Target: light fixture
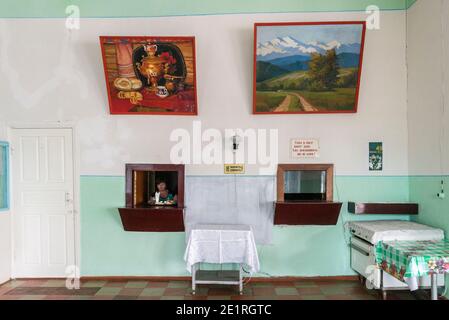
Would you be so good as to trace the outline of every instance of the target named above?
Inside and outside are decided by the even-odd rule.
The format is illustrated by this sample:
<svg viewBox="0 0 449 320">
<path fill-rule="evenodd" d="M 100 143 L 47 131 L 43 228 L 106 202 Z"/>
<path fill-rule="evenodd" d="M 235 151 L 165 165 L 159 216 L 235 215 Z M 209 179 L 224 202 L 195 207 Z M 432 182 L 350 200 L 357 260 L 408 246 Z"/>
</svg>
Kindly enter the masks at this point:
<svg viewBox="0 0 449 320">
<path fill-rule="evenodd" d="M 232 146 L 233 152 L 236 152 L 238 149 L 241 139 L 241 137 L 237 135 L 234 135 L 232 138 Z"/>
</svg>

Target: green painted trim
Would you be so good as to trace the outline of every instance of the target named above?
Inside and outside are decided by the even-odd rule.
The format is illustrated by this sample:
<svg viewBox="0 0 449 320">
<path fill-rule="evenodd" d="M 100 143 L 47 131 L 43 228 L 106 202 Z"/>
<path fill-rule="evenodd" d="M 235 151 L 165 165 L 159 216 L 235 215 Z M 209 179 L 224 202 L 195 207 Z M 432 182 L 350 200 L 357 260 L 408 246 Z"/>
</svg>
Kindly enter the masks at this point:
<svg viewBox="0 0 449 320">
<path fill-rule="evenodd" d="M 418 178 L 422 177 L 426 178 L 424 177 L 433 178 L 445 178 L 449 177 L 449 175 L 448 174 L 444 174 L 438 175 L 435 174 L 431 175 L 422 174 L 418 175 L 409 175 L 410 178 Z"/>
<path fill-rule="evenodd" d="M 408 179 L 415 178 L 431 178 L 444 179 L 449 177 L 449 174 L 437 175 L 428 175 L 422 174 L 420 175 L 335 175 L 334 178 L 342 178 L 357 179 L 364 178 L 368 179 L 389 178 L 404 178 Z M 232 178 L 230 177 L 241 178 L 261 178 L 265 177 L 274 178 L 277 176 L 275 175 L 231 175 L 218 174 L 214 175 L 186 175 L 185 178 L 212 178 L 227 177 Z M 80 175 L 81 178 L 125 178 L 125 175 Z"/>
<path fill-rule="evenodd" d="M 410 176 L 408 175 L 335 175 L 335 177 L 350 178 L 407 178 Z"/>
<path fill-rule="evenodd" d="M 406 8 L 409 9 L 419 0 L 406 0 Z"/>
<path fill-rule="evenodd" d="M 123 178 L 126 176 L 124 175 L 80 175 L 80 177 L 85 178 L 83 177 L 89 178 L 89 177 L 93 178 L 97 177 L 98 178 Z"/>
<path fill-rule="evenodd" d="M 42 0 L 38 1 L 32 0 L 2 0 L 0 4 L 0 18 L 65 18 L 67 15 L 65 11 L 67 6 L 72 5 L 79 6 L 82 18 L 108 18 L 131 17 L 154 17 L 235 14 L 314 12 L 330 12 L 363 11 L 370 5 L 376 5 L 382 10 L 405 10 L 413 4 L 416 0 L 313 0 L 279 0 L 275 1 L 269 0 L 228 0 L 224 1 L 214 0 L 173 0 L 169 1 L 151 0 L 129 0 L 125 2 L 118 0 Z"/>
<path fill-rule="evenodd" d="M 349 178 L 353 177 L 354 178 L 400 178 L 415 177 L 408 175 L 335 175 L 335 177 Z M 276 175 L 232 175 L 218 174 L 213 175 L 186 175 L 186 177 L 204 177 L 206 178 L 223 177 L 276 177 Z M 103 178 L 101 177 L 108 178 L 118 178 L 116 177 L 122 178 L 126 175 L 80 175 L 80 177 L 96 177 Z M 431 175 L 421 175 L 426 177 L 433 176 Z M 442 177 L 439 175 L 434 175 L 434 177 Z"/>
</svg>

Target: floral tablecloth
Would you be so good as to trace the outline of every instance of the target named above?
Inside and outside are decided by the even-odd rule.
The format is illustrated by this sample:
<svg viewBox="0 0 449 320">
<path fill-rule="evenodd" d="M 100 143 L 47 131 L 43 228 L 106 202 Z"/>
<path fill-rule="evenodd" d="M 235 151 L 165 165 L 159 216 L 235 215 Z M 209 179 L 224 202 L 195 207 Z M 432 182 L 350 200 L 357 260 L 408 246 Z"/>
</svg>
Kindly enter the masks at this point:
<svg viewBox="0 0 449 320">
<path fill-rule="evenodd" d="M 434 273 L 437 274 L 449 273 L 449 240 L 443 240 L 441 241 L 404 241 L 378 242 L 376 249 L 376 262 L 381 269 L 390 274 L 401 281 L 407 278 L 418 277 Z"/>
</svg>

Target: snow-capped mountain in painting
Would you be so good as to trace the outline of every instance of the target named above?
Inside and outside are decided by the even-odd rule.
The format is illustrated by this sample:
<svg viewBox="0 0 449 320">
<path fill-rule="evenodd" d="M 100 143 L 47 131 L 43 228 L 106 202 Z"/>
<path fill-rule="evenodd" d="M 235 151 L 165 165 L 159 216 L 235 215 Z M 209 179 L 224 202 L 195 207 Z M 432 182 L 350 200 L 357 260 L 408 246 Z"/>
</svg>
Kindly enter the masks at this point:
<svg viewBox="0 0 449 320">
<path fill-rule="evenodd" d="M 337 54 L 345 53 L 360 54 L 360 44 L 354 43 L 345 44 L 336 40 L 330 41 L 326 43 L 318 41 L 313 41 L 306 43 L 300 41 L 290 36 L 283 37 L 277 37 L 269 41 L 257 44 L 257 61 L 267 61 L 284 57 L 300 55 L 309 56 L 314 53 L 324 54 L 327 50 L 336 49 Z"/>
</svg>

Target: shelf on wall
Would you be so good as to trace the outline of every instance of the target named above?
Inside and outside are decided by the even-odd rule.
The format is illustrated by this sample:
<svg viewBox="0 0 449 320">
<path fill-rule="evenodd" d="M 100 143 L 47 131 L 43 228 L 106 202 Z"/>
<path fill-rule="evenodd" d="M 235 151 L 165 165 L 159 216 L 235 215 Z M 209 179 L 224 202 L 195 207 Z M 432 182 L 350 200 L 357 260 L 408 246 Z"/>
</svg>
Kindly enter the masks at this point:
<svg viewBox="0 0 449 320">
<path fill-rule="evenodd" d="M 275 203 L 275 208 L 274 225 L 336 225 L 337 223 L 342 205 L 340 202 L 322 201 L 298 202 L 279 201 Z"/>
<path fill-rule="evenodd" d="M 158 207 L 143 208 L 118 208 L 124 230 L 127 231 L 154 232 L 180 232 L 184 231 L 183 208 L 177 207 L 173 207 L 169 208 L 165 207 Z"/>
<path fill-rule="evenodd" d="M 419 205 L 415 203 L 364 203 L 348 202 L 348 212 L 355 214 L 396 214 L 417 215 L 419 211 Z"/>
</svg>

